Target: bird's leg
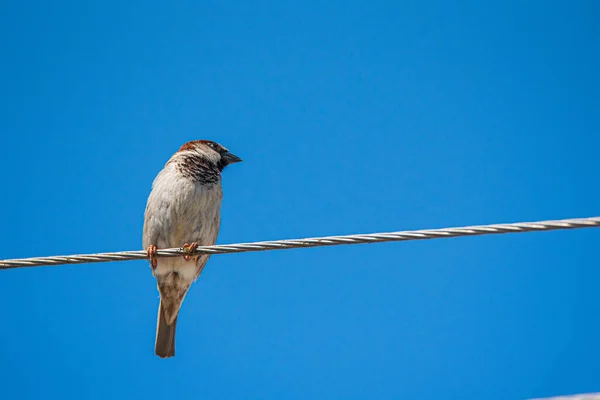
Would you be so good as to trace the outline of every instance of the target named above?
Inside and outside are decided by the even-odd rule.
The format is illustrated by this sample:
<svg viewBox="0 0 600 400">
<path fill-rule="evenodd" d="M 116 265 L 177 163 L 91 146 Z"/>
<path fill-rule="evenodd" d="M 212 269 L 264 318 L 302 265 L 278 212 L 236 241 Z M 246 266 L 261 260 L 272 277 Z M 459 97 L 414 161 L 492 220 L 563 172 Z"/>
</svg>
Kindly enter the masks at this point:
<svg viewBox="0 0 600 400">
<path fill-rule="evenodd" d="M 157 265 L 157 247 L 154 245 L 150 245 L 146 250 L 148 258 L 149 258 L 151 267 L 153 271 L 156 269 Z"/>
<path fill-rule="evenodd" d="M 198 246 L 198 243 L 194 242 L 190 243 L 192 244 L 185 243 L 183 247 L 182 248 L 183 254 L 184 252 L 183 256 L 186 261 L 189 261 L 191 258 L 191 253 L 192 255 Z"/>
</svg>

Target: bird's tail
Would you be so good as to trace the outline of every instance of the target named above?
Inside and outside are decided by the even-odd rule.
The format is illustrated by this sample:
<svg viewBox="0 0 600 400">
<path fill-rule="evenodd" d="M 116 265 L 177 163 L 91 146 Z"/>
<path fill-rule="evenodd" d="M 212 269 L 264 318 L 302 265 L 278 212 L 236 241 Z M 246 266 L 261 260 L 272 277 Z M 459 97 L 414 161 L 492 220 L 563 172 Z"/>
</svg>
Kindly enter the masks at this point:
<svg viewBox="0 0 600 400">
<path fill-rule="evenodd" d="M 175 339 L 177 319 L 177 314 L 170 325 L 167 321 L 162 299 L 159 306 L 157 328 L 156 332 L 155 353 L 156 355 L 162 358 L 174 357 L 175 353 Z"/>
<path fill-rule="evenodd" d="M 185 280 L 178 272 L 172 272 L 165 275 L 157 275 L 157 285 L 160 295 L 160 300 L 156 333 L 155 354 L 162 358 L 174 357 L 175 353 L 175 338 L 177 318 L 183 301 L 192 282 Z"/>
</svg>

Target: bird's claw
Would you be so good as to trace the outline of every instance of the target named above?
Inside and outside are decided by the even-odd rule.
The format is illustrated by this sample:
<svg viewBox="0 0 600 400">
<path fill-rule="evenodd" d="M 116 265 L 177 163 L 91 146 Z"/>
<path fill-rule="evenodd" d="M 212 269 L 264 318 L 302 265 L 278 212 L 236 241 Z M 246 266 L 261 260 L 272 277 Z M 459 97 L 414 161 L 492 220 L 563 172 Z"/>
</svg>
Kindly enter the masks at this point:
<svg viewBox="0 0 600 400">
<path fill-rule="evenodd" d="M 191 253 L 192 255 L 198 246 L 198 243 L 194 242 L 190 243 L 192 244 L 185 243 L 183 247 L 182 248 L 183 256 L 186 261 L 189 261 L 191 258 Z"/>
<path fill-rule="evenodd" d="M 146 250 L 148 258 L 149 258 L 151 267 L 153 271 L 156 269 L 158 263 L 157 260 L 157 247 L 154 245 L 150 245 Z"/>
</svg>

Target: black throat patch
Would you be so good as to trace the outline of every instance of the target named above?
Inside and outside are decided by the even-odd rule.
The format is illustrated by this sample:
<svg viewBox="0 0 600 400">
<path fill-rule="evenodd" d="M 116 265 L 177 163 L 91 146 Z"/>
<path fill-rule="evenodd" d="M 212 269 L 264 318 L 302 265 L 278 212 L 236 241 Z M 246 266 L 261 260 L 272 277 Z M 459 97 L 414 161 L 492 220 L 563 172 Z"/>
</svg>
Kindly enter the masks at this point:
<svg viewBox="0 0 600 400">
<path fill-rule="evenodd" d="M 175 161 L 177 170 L 185 177 L 204 184 L 214 183 L 218 182 L 221 178 L 220 170 L 219 166 L 209 161 L 201 155 L 192 153 L 188 154 L 182 155 Z"/>
</svg>

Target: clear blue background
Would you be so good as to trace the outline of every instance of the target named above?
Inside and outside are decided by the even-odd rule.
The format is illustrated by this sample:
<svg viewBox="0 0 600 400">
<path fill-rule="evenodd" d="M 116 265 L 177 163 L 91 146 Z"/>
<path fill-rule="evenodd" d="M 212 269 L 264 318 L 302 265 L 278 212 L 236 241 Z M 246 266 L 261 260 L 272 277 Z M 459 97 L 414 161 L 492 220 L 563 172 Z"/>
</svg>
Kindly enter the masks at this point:
<svg viewBox="0 0 600 400">
<path fill-rule="evenodd" d="M 11 1 L 0 5 L 0 131 L 2 135 L 1 258 L 140 249 L 144 207 L 154 177 L 178 146 L 191 139 L 212 139 L 224 144 L 246 161 L 225 171 L 220 243 L 591 216 L 600 215 L 598 150 L 600 145 L 600 4 L 595 1 L 461 1 L 375 1 L 155 2 Z M 184 302 L 178 330 L 177 358 L 163 361 L 153 355 L 158 296 L 146 261 L 0 271 L 0 375 L 2 398 L 171 399 L 221 398 L 226 399 L 407 398 L 516 399 L 600 390 L 600 319 L 598 250 L 600 230 L 583 230 L 214 256 Z"/>
</svg>

